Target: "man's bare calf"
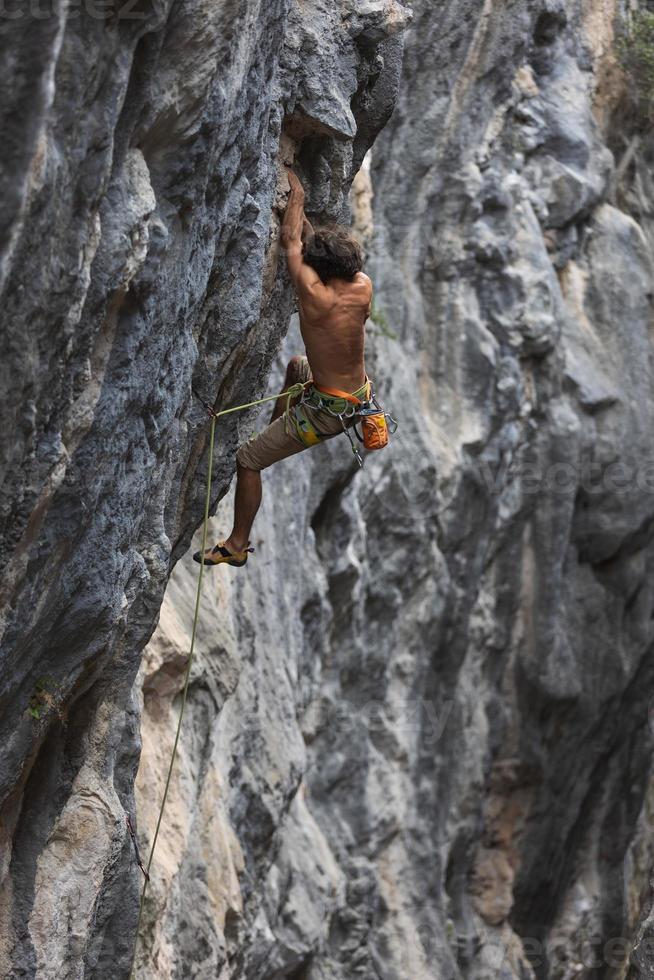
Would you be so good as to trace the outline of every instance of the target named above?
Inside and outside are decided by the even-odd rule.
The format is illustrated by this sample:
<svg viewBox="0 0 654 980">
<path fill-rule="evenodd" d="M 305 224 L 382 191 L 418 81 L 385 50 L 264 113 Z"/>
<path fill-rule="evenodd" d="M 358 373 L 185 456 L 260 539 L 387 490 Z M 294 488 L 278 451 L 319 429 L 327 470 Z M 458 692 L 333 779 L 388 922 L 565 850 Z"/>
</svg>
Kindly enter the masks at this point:
<svg viewBox="0 0 654 980">
<path fill-rule="evenodd" d="M 233 553 L 243 552 L 248 545 L 251 528 L 261 503 L 262 495 L 262 487 L 261 472 L 241 466 L 237 461 L 237 479 L 235 495 L 234 516 L 234 525 L 229 538 L 225 540 L 224 547 Z"/>
</svg>

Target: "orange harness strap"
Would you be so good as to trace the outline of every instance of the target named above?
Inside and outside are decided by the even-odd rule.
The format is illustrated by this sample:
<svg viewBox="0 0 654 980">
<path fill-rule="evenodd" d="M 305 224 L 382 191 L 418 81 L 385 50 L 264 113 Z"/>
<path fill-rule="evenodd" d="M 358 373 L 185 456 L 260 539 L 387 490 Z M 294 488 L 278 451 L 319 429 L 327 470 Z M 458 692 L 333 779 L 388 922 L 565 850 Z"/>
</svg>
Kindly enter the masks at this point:
<svg viewBox="0 0 654 980">
<path fill-rule="evenodd" d="M 361 399 L 350 393 L 347 393 L 338 389 L 322 386 L 315 385 L 316 389 L 319 393 L 323 393 L 330 396 L 344 399 L 354 404 L 362 404 Z M 367 375 L 365 383 L 367 386 L 368 396 L 370 391 L 370 380 Z"/>
</svg>

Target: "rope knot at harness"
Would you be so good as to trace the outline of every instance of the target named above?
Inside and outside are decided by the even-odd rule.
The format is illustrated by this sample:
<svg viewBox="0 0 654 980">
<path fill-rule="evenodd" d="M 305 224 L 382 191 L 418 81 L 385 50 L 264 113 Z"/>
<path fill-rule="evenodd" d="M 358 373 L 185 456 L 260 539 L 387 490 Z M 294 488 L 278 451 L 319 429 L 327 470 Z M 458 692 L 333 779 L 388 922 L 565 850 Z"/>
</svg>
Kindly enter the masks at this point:
<svg viewBox="0 0 654 980">
<path fill-rule="evenodd" d="M 306 383 L 298 382 L 289 387 L 286 392 L 287 397 L 286 410 L 289 411 L 292 399 L 296 397 L 301 397 L 305 391 Z"/>
</svg>

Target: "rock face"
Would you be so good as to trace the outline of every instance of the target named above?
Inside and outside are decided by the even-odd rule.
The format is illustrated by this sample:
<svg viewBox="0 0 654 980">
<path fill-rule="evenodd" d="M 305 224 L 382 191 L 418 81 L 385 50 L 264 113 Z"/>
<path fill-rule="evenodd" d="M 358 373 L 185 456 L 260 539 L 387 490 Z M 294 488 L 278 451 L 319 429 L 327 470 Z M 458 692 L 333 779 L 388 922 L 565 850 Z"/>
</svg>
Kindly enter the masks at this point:
<svg viewBox="0 0 654 980">
<path fill-rule="evenodd" d="M 369 370 L 402 425 L 389 450 L 369 457 L 361 474 L 340 440 L 265 473 L 265 501 L 247 573 L 221 568 L 207 587 L 191 702 L 140 960 L 167 976 L 411 980 L 651 977 L 654 965 L 649 869 L 652 865 L 651 730 L 647 722 L 654 666 L 654 518 L 651 153 L 645 132 L 635 153 L 632 137 L 638 128 L 613 51 L 613 24 L 625 11 L 608 2 L 483 4 L 417 2 L 407 38 L 398 108 L 371 152 L 372 223 L 365 174 L 357 180 L 356 209 L 369 242 L 376 295 Z M 188 557 L 176 567 L 143 668 L 144 750 L 137 786 L 144 842 L 151 836 L 172 736 L 192 613 L 195 568 Z M 212 535 L 230 529 L 230 500 L 223 501 Z M 269 390 L 282 381 L 282 358 Z"/>
<path fill-rule="evenodd" d="M 497 980 L 652 977 L 653 969 L 650 700 L 654 667 L 653 250 L 652 138 L 634 115 L 612 52 L 617 0 L 515 0 L 505 4 L 417 0 L 406 40 L 398 105 L 357 182 L 354 207 L 368 245 L 376 292 L 368 368 L 401 425 L 391 447 L 358 469 L 343 439 L 265 473 L 265 497 L 247 570 L 217 569 L 206 586 L 187 714 L 143 922 L 136 972 L 139 977 L 263 980 Z M 141 3 L 101 20 L 55 3 L 53 17 L 3 23 L 3 77 L 17 80 L 1 107 L 5 137 L 0 250 L 4 313 L 3 570 L 0 964 L 9 977 L 127 977 L 141 885 L 124 817 L 132 814 L 141 718 L 143 750 L 136 783 L 139 841 L 146 853 L 161 800 L 188 648 L 196 571 L 187 549 L 200 520 L 206 472 L 206 420 L 190 389 L 222 407 L 263 393 L 294 303 L 276 244 L 283 185 L 276 177 L 280 158 L 294 159 L 310 193 L 306 208 L 320 218 L 346 214 L 348 186 L 394 106 L 407 10 L 395 2 Z M 214 505 L 230 483 L 235 448 L 256 423 L 249 414 L 219 423 Z M 298 341 L 292 332 L 268 382 L 273 392 Z M 229 496 L 211 527 L 216 536 L 229 528 Z"/>
<path fill-rule="evenodd" d="M 260 394 L 288 323 L 293 298 L 277 243 L 284 184 L 281 162 L 293 160 L 309 191 L 307 206 L 318 218 L 338 216 L 362 157 L 393 109 L 399 78 L 403 29 L 411 16 L 397 0 L 363 2 L 179 0 L 71 4 L 57 0 L 48 10 L 11 4 L 0 20 L 3 137 L 0 206 L 0 287 L 2 291 L 2 650 L 0 658 L 0 974 L 12 977 L 121 978 L 130 972 L 139 884 L 125 818 L 134 815 L 133 785 L 139 750 L 139 721 L 132 689 L 144 646 L 156 624 L 166 582 L 201 518 L 206 466 L 206 415 L 190 389 L 211 403 L 243 402 Z M 215 471 L 215 503 L 230 483 L 234 450 L 249 420 L 233 418 L 224 425 Z"/>
</svg>

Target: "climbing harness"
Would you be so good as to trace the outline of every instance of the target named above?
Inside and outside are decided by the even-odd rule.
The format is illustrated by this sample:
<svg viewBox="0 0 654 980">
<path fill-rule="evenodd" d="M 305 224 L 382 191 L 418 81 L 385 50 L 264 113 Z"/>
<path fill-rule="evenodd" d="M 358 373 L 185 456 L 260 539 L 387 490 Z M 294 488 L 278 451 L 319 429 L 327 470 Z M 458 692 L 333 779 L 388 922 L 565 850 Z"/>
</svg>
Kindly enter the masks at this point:
<svg viewBox="0 0 654 980">
<path fill-rule="evenodd" d="M 300 400 L 294 409 L 296 430 L 305 445 L 312 446 L 327 434 L 320 433 L 308 418 L 302 406 L 307 405 L 312 408 L 326 411 L 329 415 L 339 418 L 343 430 L 347 436 L 359 466 L 363 468 L 364 462 L 359 450 L 350 433 L 352 427 L 358 440 L 370 451 L 384 448 L 389 442 L 389 433 L 397 431 L 398 423 L 391 415 L 385 412 L 376 398 L 371 380 L 366 376 L 366 382 L 354 394 L 327 387 L 319 388 L 311 381 L 305 386 Z M 360 422 L 362 433 L 361 436 L 356 427 Z"/>
<path fill-rule="evenodd" d="M 315 426 L 302 409 L 302 401 L 294 407 L 294 414 L 293 421 L 295 425 L 296 431 L 301 440 L 306 447 L 311 447 L 319 443 L 328 434 L 319 432 Z"/>
</svg>

